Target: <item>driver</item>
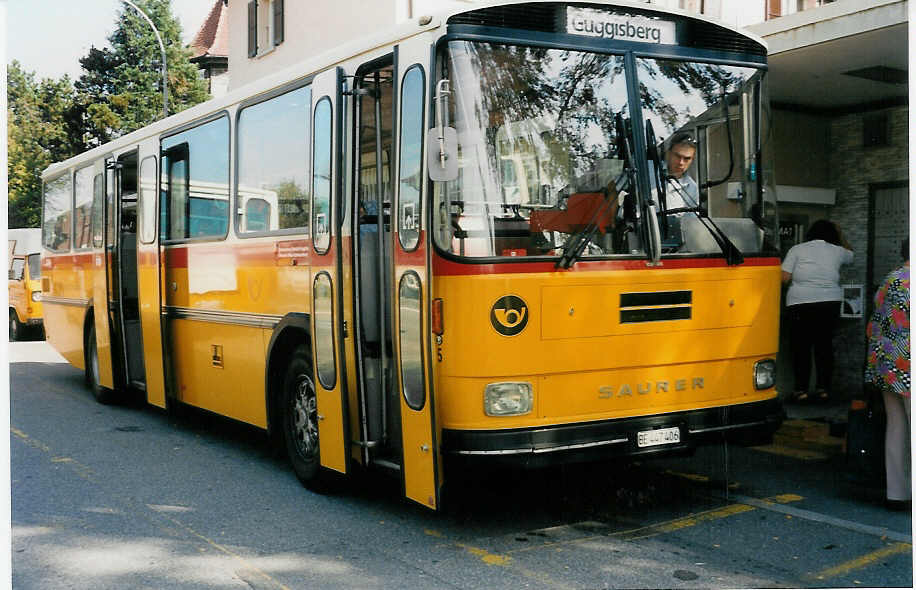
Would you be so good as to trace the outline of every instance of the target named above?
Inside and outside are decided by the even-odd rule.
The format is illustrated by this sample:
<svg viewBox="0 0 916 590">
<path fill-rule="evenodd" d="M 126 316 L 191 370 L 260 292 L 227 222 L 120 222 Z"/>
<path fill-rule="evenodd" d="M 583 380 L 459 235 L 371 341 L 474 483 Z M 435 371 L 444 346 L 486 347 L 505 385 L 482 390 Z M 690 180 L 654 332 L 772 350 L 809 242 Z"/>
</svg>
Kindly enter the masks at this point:
<svg viewBox="0 0 916 590">
<path fill-rule="evenodd" d="M 685 203 L 681 206 L 692 207 L 697 206 L 699 201 L 699 190 L 696 181 L 686 173 L 695 158 L 697 150 L 697 143 L 693 136 L 686 132 L 676 133 L 671 139 L 665 156 L 666 178 L 669 190 L 668 195 L 677 194 Z M 669 199 L 668 208 L 680 206 L 674 204 Z"/>
</svg>

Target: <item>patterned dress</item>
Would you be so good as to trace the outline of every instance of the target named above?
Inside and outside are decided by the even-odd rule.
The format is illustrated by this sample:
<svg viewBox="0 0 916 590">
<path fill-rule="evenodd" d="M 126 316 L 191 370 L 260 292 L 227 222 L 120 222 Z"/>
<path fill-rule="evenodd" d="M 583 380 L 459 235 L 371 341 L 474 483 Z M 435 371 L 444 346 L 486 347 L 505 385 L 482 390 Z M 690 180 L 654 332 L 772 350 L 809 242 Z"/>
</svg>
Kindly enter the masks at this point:
<svg viewBox="0 0 916 590">
<path fill-rule="evenodd" d="M 865 375 L 866 382 L 873 384 L 883 391 L 893 392 L 906 397 L 910 397 L 910 343 L 909 302 L 909 261 L 901 267 L 889 273 L 875 297 L 875 310 L 866 328 L 868 340 L 868 360 Z"/>
</svg>

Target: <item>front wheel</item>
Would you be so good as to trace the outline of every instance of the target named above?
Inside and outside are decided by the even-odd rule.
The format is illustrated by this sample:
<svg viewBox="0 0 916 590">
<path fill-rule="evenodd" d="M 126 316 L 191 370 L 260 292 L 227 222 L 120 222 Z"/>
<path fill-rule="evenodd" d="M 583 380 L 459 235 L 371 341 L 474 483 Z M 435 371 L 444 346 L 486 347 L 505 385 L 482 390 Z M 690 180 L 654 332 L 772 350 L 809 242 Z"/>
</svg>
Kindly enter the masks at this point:
<svg viewBox="0 0 916 590">
<path fill-rule="evenodd" d="M 91 327 L 87 337 L 86 368 L 86 380 L 97 402 L 104 404 L 109 404 L 113 402 L 115 397 L 114 391 L 105 387 L 100 384 L 99 371 L 99 362 L 95 329 Z"/>
<path fill-rule="evenodd" d="M 312 367 L 307 347 L 303 345 L 295 349 L 283 380 L 282 391 L 284 440 L 288 456 L 297 477 L 303 485 L 315 491 L 326 491 L 329 475 L 320 465 L 317 397 L 313 377 Z"/>
</svg>

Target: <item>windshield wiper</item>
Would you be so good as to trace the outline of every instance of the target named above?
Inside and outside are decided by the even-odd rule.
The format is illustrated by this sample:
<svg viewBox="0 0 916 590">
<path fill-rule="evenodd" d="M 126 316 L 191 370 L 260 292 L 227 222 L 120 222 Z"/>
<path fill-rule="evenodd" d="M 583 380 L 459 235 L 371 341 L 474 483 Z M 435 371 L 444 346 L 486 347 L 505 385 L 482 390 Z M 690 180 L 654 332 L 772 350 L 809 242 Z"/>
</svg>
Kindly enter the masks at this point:
<svg viewBox="0 0 916 590">
<path fill-rule="evenodd" d="M 662 211 L 663 219 L 672 214 L 687 212 L 694 213 L 707 230 L 708 230 L 724 254 L 728 265 L 732 266 L 741 264 L 744 260 L 742 253 L 730 240 L 720 227 L 711 219 L 706 211 L 696 203 L 692 199 L 680 185 L 674 177 L 668 177 L 667 181 L 671 183 L 675 190 L 685 202 L 694 206 L 671 209 Z"/>
<path fill-rule="evenodd" d="M 609 186 L 614 188 L 613 195 L 606 187 L 603 191 L 604 199 L 600 207 L 597 207 L 587 225 L 577 232 L 562 246 L 563 253 L 554 267 L 568 269 L 575 263 L 593 237 L 599 226 L 598 220 L 602 218 L 612 203 L 618 202 L 622 193 L 631 187 L 635 186 L 635 170 L 632 166 L 633 160 L 624 122 L 622 115 L 618 112 L 615 116 L 615 127 L 618 144 L 618 153 L 624 155 L 624 167 L 622 172 Z"/>
</svg>

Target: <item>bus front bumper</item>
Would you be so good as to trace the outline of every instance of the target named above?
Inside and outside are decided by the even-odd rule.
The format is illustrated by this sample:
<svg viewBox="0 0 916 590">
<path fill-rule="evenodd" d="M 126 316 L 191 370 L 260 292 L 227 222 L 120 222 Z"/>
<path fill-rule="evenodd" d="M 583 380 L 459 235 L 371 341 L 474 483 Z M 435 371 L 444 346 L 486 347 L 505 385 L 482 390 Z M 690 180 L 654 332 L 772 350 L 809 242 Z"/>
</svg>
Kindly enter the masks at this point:
<svg viewBox="0 0 916 590">
<path fill-rule="evenodd" d="M 786 416 L 778 397 L 765 401 L 656 415 L 542 427 L 484 431 L 443 429 L 442 450 L 444 455 L 469 462 L 504 463 L 534 467 L 569 462 L 601 460 L 605 458 L 665 454 L 689 453 L 698 446 L 726 440 L 741 445 L 768 444 Z M 660 429 L 677 430 L 677 436 L 657 444 L 639 445 L 640 434 Z"/>
</svg>

